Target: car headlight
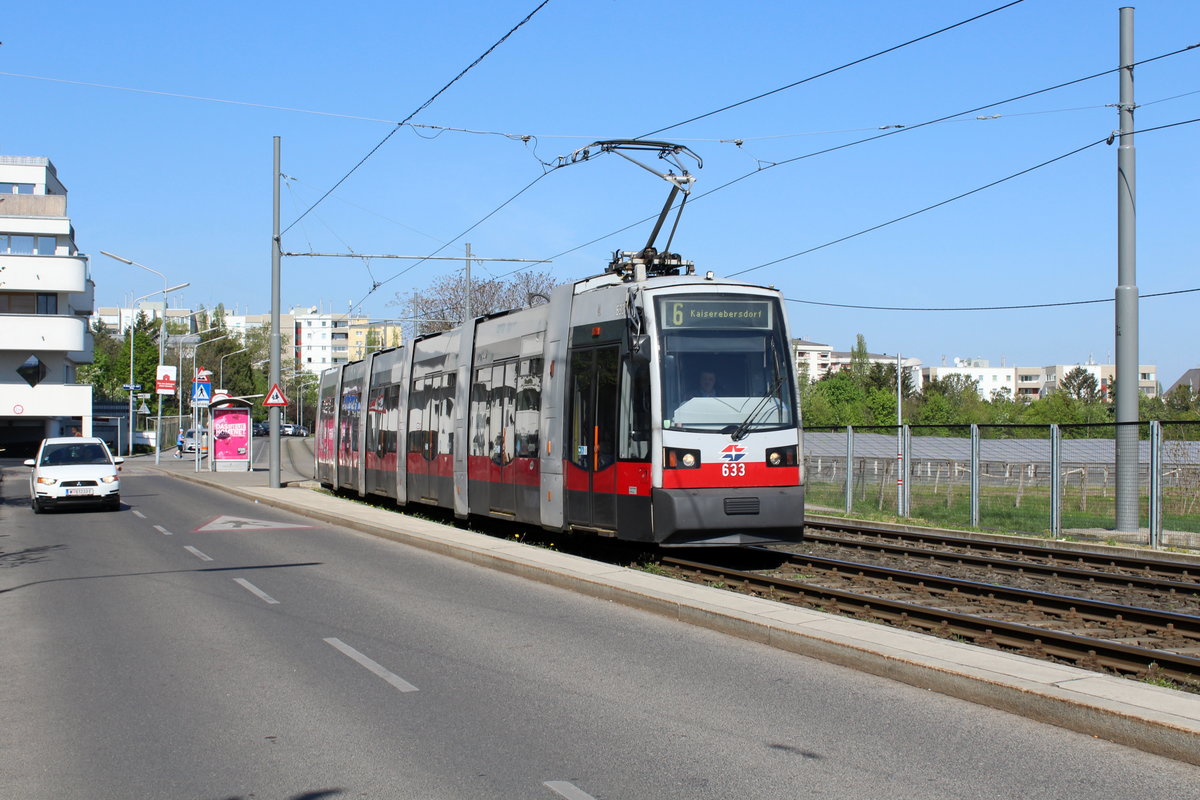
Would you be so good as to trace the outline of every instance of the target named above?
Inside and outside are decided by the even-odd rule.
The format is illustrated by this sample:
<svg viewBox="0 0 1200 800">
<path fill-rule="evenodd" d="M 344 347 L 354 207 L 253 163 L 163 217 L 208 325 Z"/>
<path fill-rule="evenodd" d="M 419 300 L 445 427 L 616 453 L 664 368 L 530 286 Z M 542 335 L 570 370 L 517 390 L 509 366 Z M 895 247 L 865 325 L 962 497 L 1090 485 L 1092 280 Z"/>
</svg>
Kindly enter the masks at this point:
<svg viewBox="0 0 1200 800">
<path fill-rule="evenodd" d="M 115 483 L 119 480 L 117 475 L 107 475 L 100 478 L 103 483 L 110 484 Z"/>
<path fill-rule="evenodd" d="M 36 483 L 43 485 L 51 486 L 57 484 L 58 480 L 52 477 L 38 476 L 36 480 Z"/>
</svg>

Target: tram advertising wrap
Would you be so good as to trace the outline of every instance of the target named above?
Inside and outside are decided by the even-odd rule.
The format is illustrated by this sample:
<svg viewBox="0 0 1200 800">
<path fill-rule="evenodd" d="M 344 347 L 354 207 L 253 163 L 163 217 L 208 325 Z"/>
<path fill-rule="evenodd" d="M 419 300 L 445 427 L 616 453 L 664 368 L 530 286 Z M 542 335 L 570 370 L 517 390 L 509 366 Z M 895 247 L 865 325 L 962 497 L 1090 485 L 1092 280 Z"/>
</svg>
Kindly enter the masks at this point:
<svg viewBox="0 0 1200 800">
<path fill-rule="evenodd" d="M 325 372 L 322 377 L 317 450 L 317 479 L 330 488 L 394 498 L 398 503 L 440 505 L 460 517 L 489 516 L 542 527 L 672 546 L 727 545 L 799 540 L 803 531 L 804 495 L 796 380 L 782 298 L 774 289 L 695 275 L 691 265 L 668 253 L 642 263 L 640 255 L 619 254 L 605 274 L 555 288 L 548 303 L 492 315 Z"/>
</svg>

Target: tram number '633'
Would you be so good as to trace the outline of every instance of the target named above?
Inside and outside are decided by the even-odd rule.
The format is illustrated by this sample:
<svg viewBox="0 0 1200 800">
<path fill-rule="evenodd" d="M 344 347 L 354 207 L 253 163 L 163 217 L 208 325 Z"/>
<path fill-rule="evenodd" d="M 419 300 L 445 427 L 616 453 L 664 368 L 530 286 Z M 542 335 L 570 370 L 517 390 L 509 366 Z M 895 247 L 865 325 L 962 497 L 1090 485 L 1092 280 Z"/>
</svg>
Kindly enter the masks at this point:
<svg viewBox="0 0 1200 800">
<path fill-rule="evenodd" d="M 746 465 L 743 463 L 723 463 L 721 468 L 723 476 L 731 477 L 744 476 L 746 473 Z"/>
</svg>

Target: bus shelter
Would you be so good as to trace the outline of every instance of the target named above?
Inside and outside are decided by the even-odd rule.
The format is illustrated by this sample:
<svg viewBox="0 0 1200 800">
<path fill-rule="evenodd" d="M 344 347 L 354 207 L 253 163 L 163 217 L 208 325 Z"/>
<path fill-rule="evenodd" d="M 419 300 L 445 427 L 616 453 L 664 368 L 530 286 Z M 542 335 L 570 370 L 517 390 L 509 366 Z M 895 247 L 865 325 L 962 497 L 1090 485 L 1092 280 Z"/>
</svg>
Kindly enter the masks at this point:
<svg viewBox="0 0 1200 800">
<path fill-rule="evenodd" d="M 212 444 L 210 454 L 210 469 L 217 471 L 251 471 L 252 445 L 251 402 L 242 398 L 214 396 L 210 407 L 211 421 L 210 434 Z"/>
</svg>

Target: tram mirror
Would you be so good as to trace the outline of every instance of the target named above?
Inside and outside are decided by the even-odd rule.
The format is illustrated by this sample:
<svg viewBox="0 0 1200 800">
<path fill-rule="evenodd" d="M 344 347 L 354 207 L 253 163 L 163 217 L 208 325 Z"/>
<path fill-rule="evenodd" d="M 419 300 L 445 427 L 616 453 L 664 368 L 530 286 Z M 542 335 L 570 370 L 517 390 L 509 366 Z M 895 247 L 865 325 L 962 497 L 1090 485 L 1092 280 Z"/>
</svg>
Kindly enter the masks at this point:
<svg viewBox="0 0 1200 800">
<path fill-rule="evenodd" d="M 631 360 L 635 363 L 648 364 L 650 360 L 650 338 L 648 334 L 639 334 L 631 336 L 630 349 L 630 354 Z"/>
</svg>

